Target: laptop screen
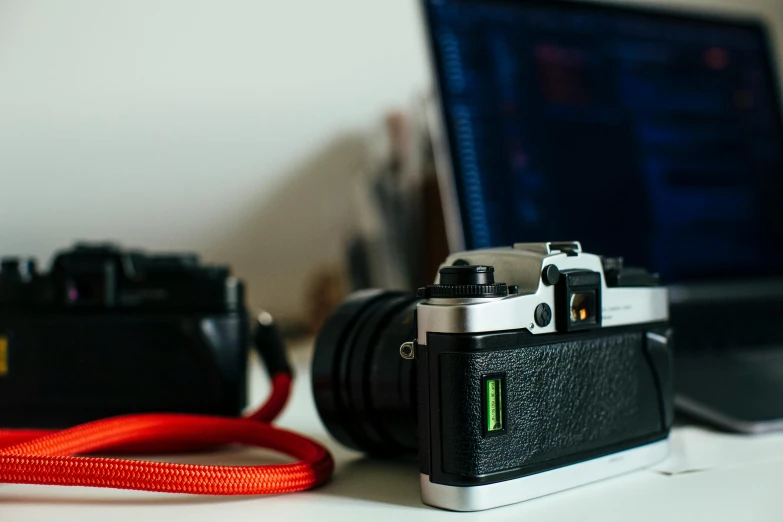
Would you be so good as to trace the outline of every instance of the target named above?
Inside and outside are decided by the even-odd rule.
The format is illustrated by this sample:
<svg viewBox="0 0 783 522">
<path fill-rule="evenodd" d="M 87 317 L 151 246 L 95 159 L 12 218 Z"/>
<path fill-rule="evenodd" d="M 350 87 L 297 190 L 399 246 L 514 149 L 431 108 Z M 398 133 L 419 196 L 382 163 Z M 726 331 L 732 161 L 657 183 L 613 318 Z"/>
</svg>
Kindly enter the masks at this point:
<svg viewBox="0 0 783 522">
<path fill-rule="evenodd" d="M 627 264 L 641 265 L 660 273 L 665 283 L 783 274 L 783 134 L 775 81 L 766 38 L 760 24 L 664 14 L 660 12 L 556 1 L 424 0 L 429 29 L 466 247 L 478 248 L 512 244 L 519 241 L 580 240 L 586 251 L 625 258 Z"/>
</svg>

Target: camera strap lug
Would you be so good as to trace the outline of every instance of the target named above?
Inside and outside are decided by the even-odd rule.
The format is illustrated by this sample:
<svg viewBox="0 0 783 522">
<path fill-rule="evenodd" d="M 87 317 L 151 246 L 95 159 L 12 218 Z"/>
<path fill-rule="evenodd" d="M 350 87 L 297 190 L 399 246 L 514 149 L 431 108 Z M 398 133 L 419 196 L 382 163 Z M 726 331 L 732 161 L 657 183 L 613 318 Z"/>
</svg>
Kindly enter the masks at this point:
<svg viewBox="0 0 783 522">
<path fill-rule="evenodd" d="M 410 360 L 414 360 L 416 357 L 416 352 L 415 348 L 416 344 L 416 340 L 408 342 L 402 343 L 399 350 L 400 355 L 403 359 Z"/>
</svg>

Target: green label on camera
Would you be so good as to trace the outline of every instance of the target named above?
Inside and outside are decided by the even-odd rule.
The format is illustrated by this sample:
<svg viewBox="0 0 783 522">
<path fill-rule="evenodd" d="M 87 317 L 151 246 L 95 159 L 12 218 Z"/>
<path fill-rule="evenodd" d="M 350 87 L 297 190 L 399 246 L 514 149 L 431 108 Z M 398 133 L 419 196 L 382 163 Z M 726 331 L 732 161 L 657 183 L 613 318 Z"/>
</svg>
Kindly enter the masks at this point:
<svg viewBox="0 0 783 522">
<path fill-rule="evenodd" d="M 503 430 L 502 421 L 502 404 L 501 379 L 486 379 L 486 397 L 487 413 L 486 417 L 487 425 L 487 432 Z"/>
</svg>

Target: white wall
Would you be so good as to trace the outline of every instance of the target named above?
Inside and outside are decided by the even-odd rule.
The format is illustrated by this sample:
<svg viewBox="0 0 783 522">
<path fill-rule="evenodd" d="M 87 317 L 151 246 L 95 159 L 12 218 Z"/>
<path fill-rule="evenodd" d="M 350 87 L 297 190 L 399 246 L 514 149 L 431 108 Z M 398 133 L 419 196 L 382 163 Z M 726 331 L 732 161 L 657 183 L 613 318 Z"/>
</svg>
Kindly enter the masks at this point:
<svg viewBox="0 0 783 522">
<path fill-rule="evenodd" d="M 338 199 L 344 178 L 333 173 L 354 169 L 361 157 L 361 143 L 352 132 L 378 120 L 383 110 L 406 103 L 429 83 L 415 0 L 0 0 L 0 254 L 32 254 L 42 259 L 74 240 L 111 238 L 151 249 L 195 249 L 211 260 L 233 263 L 236 271 L 251 281 L 251 303 L 295 316 L 301 301 L 302 282 L 295 282 L 296 271 L 339 253 L 339 228 L 353 217 L 345 208 L 319 205 L 325 192 Z M 695 6 L 766 14 L 775 25 L 783 57 L 783 0 L 688 0 Z"/>
<path fill-rule="evenodd" d="M 52 0 L 0 0 L 0 171 L 3 175 L 0 244 L 3 252 L 30 252 L 40 255 L 73 238 L 113 236 L 154 246 L 198 246 L 205 233 L 219 233 L 240 206 L 251 203 L 259 188 L 275 182 L 303 157 L 339 131 L 365 124 L 382 110 L 403 100 L 424 83 L 425 67 L 415 40 L 415 12 L 407 2 L 347 0 L 334 1 Z"/>
</svg>

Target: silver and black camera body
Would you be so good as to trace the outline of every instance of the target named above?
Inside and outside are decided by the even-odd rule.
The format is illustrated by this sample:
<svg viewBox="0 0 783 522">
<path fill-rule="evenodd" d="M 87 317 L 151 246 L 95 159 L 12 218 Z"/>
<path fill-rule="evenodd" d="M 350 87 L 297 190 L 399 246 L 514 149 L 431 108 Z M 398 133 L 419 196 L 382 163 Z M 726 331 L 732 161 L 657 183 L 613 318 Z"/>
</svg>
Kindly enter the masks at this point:
<svg viewBox="0 0 783 522">
<path fill-rule="evenodd" d="M 394 292 L 365 291 L 355 294 L 332 315 L 317 339 L 313 370 L 313 382 L 317 408 L 329 431 L 344 444 L 382 457 L 418 451 L 422 499 L 428 505 L 459 511 L 482 510 L 530 499 L 650 465 L 667 455 L 667 439 L 673 416 L 673 390 L 666 289 L 658 286 L 657 277 L 641 269 L 624 268 L 621 261 L 584 253 L 577 242 L 518 244 L 513 247 L 464 252 L 450 256 L 442 266 L 436 283 L 420 290 L 417 297 Z"/>
</svg>

